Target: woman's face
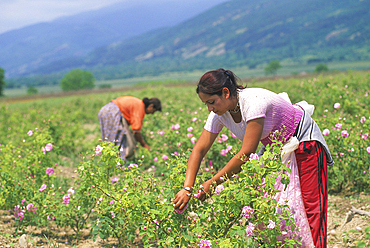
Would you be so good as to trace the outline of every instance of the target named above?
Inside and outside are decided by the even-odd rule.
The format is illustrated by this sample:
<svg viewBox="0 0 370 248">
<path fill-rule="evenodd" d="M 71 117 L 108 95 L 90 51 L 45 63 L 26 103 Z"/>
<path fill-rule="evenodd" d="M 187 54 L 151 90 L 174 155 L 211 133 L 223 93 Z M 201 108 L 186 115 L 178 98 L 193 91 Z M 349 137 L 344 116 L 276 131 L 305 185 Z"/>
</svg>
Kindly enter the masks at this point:
<svg viewBox="0 0 370 248">
<path fill-rule="evenodd" d="M 226 87 L 227 91 L 226 93 L 223 89 L 223 92 L 221 96 L 215 95 L 211 95 L 200 92 L 198 95 L 202 102 L 206 104 L 209 112 L 213 111 L 215 114 L 220 115 L 224 114 L 229 108 L 230 103 L 229 98 L 230 100 L 230 95 L 228 90 Z"/>
</svg>

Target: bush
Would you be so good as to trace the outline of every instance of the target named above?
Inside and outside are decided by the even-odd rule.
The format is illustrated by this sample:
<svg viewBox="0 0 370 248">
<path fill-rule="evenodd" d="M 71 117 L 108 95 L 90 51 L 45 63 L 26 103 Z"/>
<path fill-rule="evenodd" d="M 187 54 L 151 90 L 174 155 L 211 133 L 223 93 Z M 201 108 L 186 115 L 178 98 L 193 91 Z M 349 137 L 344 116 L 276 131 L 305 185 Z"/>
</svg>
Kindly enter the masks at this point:
<svg viewBox="0 0 370 248">
<path fill-rule="evenodd" d="M 61 83 L 61 87 L 63 91 L 67 91 L 85 89 L 90 89 L 94 88 L 94 85 L 95 79 L 92 73 L 87 71 L 85 71 L 78 69 L 76 69 L 69 72 L 62 78 Z"/>
<path fill-rule="evenodd" d="M 34 87 L 29 87 L 27 90 L 27 94 L 29 95 L 33 95 L 38 93 L 38 90 Z"/>
<path fill-rule="evenodd" d="M 267 75 L 271 74 L 274 75 L 278 72 L 276 71 L 282 67 L 283 66 L 281 66 L 279 61 L 277 60 L 273 60 L 275 61 L 272 61 L 266 66 L 264 70 L 265 70 L 265 74 Z"/>
<path fill-rule="evenodd" d="M 0 96 L 4 95 L 3 94 L 3 89 L 5 88 L 6 84 L 4 79 L 4 75 L 5 71 L 1 68 L 0 69 Z"/>
<path fill-rule="evenodd" d="M 315 68 L 314 72 L 319 73 L 323 72 L 327 72 L 328 70 L 328 66 L 325 64 L 322 63 L 318 64 Z"/>
</svg>

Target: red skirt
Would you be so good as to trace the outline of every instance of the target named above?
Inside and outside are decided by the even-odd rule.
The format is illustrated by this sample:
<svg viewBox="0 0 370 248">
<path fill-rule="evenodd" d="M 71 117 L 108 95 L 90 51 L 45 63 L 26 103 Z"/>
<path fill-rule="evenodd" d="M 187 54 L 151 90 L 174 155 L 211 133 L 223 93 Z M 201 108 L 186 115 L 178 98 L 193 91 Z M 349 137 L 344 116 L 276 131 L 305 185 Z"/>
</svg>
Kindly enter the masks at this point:
<svg viewBox="0 0 370 248">
<path fill-rule="evenodd" d="M 299 173 L 302 197 L 310 228 L 315 248 L 327 248 L 327 213 L 328 191 L 327 163 L 326 158 L 326 154 L 320 142 L 316 141 L 305 141 L 300 143 L 298 148 L 295 152 Z"/>
</svg>

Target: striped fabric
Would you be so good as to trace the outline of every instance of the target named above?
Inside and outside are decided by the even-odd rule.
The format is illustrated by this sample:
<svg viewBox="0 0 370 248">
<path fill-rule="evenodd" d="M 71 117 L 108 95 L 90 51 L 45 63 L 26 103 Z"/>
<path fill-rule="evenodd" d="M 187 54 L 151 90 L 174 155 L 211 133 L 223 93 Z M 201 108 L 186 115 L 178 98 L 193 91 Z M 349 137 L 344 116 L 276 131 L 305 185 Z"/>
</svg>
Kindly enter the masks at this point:
<svg viewBox="0 0 370 248">
<path fill-rule="evenodd" d="M 133 155 L 134 155 L 134 151 L 136 144 L 134 140 L 133 135 L 126 121 L 123 117 L 121 112 L 117 105 L 112 102 L 110 102 L 102 107 L 99 112 L 98 116 L 101 130 L 102 138 L 103 140 L 112 142 L 115 146 L 119 146 L 119 151 L 121 159 L 125 159 Z"/>
</svg>

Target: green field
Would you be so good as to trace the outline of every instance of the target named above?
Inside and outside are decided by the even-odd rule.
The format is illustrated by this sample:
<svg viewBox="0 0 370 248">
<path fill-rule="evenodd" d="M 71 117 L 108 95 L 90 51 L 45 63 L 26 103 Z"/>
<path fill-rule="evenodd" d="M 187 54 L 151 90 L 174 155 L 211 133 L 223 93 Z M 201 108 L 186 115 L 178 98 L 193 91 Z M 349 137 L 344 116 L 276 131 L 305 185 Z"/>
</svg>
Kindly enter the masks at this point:
<svg viewBox="0 0 370 248">
<path fill-rule="evenodd" d="M 134 78 L 109 80 L 103 81 L 97 81 L 95 84 L 97 89 L 102 85 L 111 85 L 111 88 L 116 89 L 114 88 L 130 87 L 136 85 L 157 84 L 168 84 L 190 82 L 196 82 L 202 75 L 206 71 L 194 71 L 192 72 L 164 73 L 158 76 L 149 76 Z M 314 70 L 316 65 L 313 64 L 309 65 L 297 65 L 293 64 L 288 61 L 282 61 L 280 65 L 284 66 L 276 72 L 278 76 L 304 75 L 308 73 L 312 73 Z M 359 61 L 359 62 L 327 63 L 329 70 L 333 72 L 337 71 L 356 70 L 366 70 L 370 69 L 370 61 Z M 237 76 L 243 79 L 260 78 L 265 77 L 264 64 L 259 67 L 251 70 L 247 67 L 230 68 L 235 72 Z M 27 87 L 16 89 L 5 89 L 3 94 L 7 97 L 15 97 L 27 95 Z M 44 86 L 37 88 L 39 94 L 56 94 L 62 92 L 60 86 Z M 213 70 L 217 68 L 209 68 Z"/>
<path fill-rule="evenodd" d="M 194 196 L 189 203 L 190 207 L 181 215 L 174 212 L 172 199 L 183 185 L 189 152 L 194 145 L 192 138 L 199 138 L 208 114 L 207 109 L 195 93 L 195 85 L 180 85 L 169 87 L 168 82 L 158 79 L 156 84 L 104 92 L 92 91 L 78 92 L 74 95 L 59 95 L 53 98 L 40 95 L 34 99 L 4 98 L 0 105 L 0 207 L 12 221 L 14 233 L 27 232 L 29 227 L 46 230 L 52 237 L 62 239 L 56 234 L 60 228 L 70 231 L 67 241 L 72 245 L 78 245 L 81 240 L 81 231 L 85 229 L 87 240 L 99 237 L 108 242 L 108 238 L 116 243 L 120 242 L 121 247 L 139 247 L 134 233 L 139 232 L 141 236 L 140 243 L 149 246 L 155 241 L 162 247 L 199 247 L 202 238 L 212 241 L 212 247 L 243 247 L 246 243 L 255 248 L 268 238 L 269 242 L 277 242 L 276 237 L 282 233 L 282 229 L 277 228 L 255 231 L 255 239 L 246 234 L 247 220 L 239 215 L 243 206 L 251 206 L 260 214 L 258 218 L 251 217 L 248 222 L 268 224 L 270 219 L 277 223 L 281 220 L 272 201 L 275 175 L 281 171 L 279 149 L 259 162 L 269 164 L 268 170 L 253 162 L 246 162 L 238 178 L 224 181 L 225 188 L 220 195 L 212 195 L 212 200 L 201 203 Z M 257 80 L 249 80 L 248 87 L 262 87 L 277 92 L 287 92 L 292 102 L 304 100 L 315 105 L 313 117 L 323 131 L 327 129 L 326 141 L 336 163 L 328 168 L 329 196 L 328 227 L 339 235 L 328 234 L 330 247 L 365 247 L 369 245 L 370 230 L 368 216 L 354 217 L 355 223 L 351 222 L 343 229 L 341 225 L 350 204 L 358 203 L 357 207 L 370 208 L 368 195 L 370 187 L 370 169 L 369 165 L 370 147 L 369 131 L 370 127 L 370 71 L 350 71 L 295 77 L 281 77 Z M 101 141 L 97 115 L 101 107 L 112 99 L 122 95 L 131 95 L 140 98 L 153 96 L 161 98 L 163 111 L 145 117 L 142 131 L 144 138 L 153 150 L 149 151 L 138 146 L 136 157 L 123 166 L 124 162 L 110 144 Z M 229 139 L 215 141 L 205 157 L 195 184 L 196 189 L 224 166 L 241 147 L 241 141 L 233 138 L 231 132 L 224 128 L 220 134 L 226 135 Z M 261 188 L 262 177 L 266 180 L 270 194 L 266 199 Z M 229 146 L 233 148 L 225 155 L 221 151 Z M 53 149 L 46 152 L 45 147 L 52 144 Z M 53 168 L 54 173 L 50 175 L 45 172 Z M 104 147 L 101 153 L 96 152 L 98 147 Z M 334 108 L 335 103 L 340 104 L 340 108 Z M 243 185 L 248 181 L 249 188 Z"/>
</svg>

